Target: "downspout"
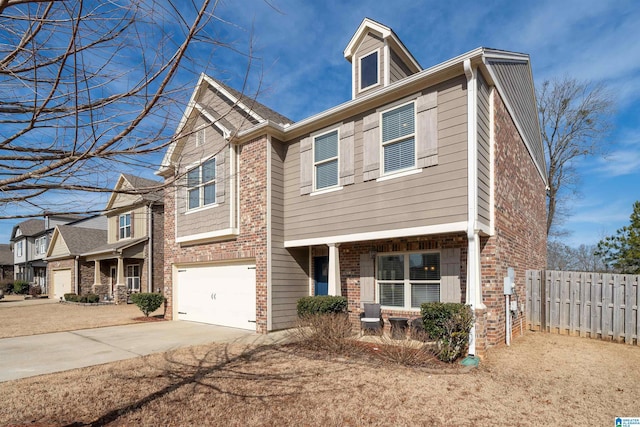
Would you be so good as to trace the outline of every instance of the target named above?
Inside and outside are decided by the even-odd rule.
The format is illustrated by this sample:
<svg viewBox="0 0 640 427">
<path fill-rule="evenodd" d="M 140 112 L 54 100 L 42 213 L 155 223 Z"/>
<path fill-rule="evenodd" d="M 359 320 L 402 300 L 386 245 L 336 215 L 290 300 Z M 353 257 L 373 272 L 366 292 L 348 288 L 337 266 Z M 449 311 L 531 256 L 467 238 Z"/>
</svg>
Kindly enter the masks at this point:
<svg viewBox="0 0 640 427">
<path fill-rule="evenodd" d="M 468 212 L 467 227 L 468 249 L 466 303 L 470 305 L 473 312 L 486 308 L 482 301 L 481 292 L 480 267 L 480 244 L 479 231 L 476 226 L 477 218 L 477 190 L 478 184 L 477 169 L 477 96 L 476 91 L 477 81 L 476 71 L 472 68 L 470 60 L 466 59 L 464 63 L 464 70 L 467 80 L 467 120 L 468 126 L 467 130 L 468 136 Z M 476 329 L 474 323 L 469 336 L 469 355 L 476 356 Z"/>
<path fill-rule="evenodd" d="M 147 264 L 148 270 L 147 278 L 148 282 L 148 292 L 151 293 L 153 292 L 153 215 L 152 210 L 153 202 L 150 202 L 147 207 L 148 215 L 148 260 Z"/>
</svg>

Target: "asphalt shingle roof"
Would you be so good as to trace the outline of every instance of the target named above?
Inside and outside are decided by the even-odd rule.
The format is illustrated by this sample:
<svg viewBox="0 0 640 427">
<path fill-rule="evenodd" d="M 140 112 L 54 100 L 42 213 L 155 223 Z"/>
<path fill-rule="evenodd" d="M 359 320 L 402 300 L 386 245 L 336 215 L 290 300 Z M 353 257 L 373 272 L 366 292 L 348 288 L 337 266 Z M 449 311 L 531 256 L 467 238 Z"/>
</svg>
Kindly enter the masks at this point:
<svg viewBox="0 0 640 427">
<path fill-rule="evenodd" d="M 142 199 L 144 200 L 156 202 L 163 201 L 164 197 L 162 186 L 164 182 L 144 178 L 129 174 L 123 173 L 122 176 L 132 185 L 135 190 L 140 190 Z M 145 192 L 144 190 L 151 188 L 159 188 L 151 191 Z"/>
<path fill-rule="evenodd" d="M 13 254 L 12 252 L 9 244 L 0 244 L 0 265 L 13 265 L 14 263 Z"/>
<path fill-rule="evenodd" d="M 20 223 L 15 226 L 14 231 L 13 237 L 15 237 L 15 231 L 19 228 L 23 236 L 32 236 L 36 235 L 45 231 L 45 221 L 41 219 L 30 219 Z"/>
<path fill-rule="evenodd" d="M 107 243 L 107 231 L 103 230 L 64 225 L 59 225 L 58 228 L 60 234 L 67 246 L 69 250 L 70 255 L 81 255 Z"/>
</svg>

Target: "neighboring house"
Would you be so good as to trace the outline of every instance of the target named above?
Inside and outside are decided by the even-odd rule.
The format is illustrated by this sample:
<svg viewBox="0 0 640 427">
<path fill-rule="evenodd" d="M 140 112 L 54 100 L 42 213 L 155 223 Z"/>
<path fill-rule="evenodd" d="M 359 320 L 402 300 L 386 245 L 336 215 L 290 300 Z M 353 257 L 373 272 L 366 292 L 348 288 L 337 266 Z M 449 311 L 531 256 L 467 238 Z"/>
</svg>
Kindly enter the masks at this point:
<svg viewBox="0 0 640 427">
<path fill-rule="evenodd" d="M 352 100 L 295 123 L 206 75 L 202 75 L 158 173 L 178 185 L 165 191 L 165 292 L 170 317 L 268 332 L 295 325 L 297 301 L 302 296 L 317 294 L 345 295 L 355 323 L 365 301 L 381 303 L 384 316 L 418 316 L 421 303 L 431 301 L 471 303 L 476 315 L 470 354 L 480 354 L 505 339 L 504 279 L 510 266 L 514 268 L 518 303 L 524 304 L 526 270 L 544 268 L 546 255 L 545 168 L 529 55 L 484 48 L 479 48 L 424 70 L 390 28 L 365 18 L 343 53 L 352 66 Z M 524 315 L 518 310 L 515 324 Z"/>
<path fill-rule="evenodd" d="M 163 215 L 162 182 L 145 179 L 122 173 L 115 186 L 102 217 L 106 222 L 107 226 L 100 230 L 80 229 L 80 227 L 58 226 L 53 235 L 52 244 L 47 255 L 52 283 L 51 296 L 58 298 L 68 292 L 81 294 L 96 293 L 104 300 L 114 300 L 118 302 L 125 302 L 130 292 L 160 292 L 163 287 L 163 257 L 164 243 L 162 239 L 164 223 Z"/>
<path fill-rule="evenodd" d="M 0 281 L 14 281 L 14 276 L 13 254 L 9 244 L 0 244 Z"/>
<path fill-rule="evenodd" d="M 42 288 L 42 292 L 46 294 L 48 285 L 47 274 L 47 264 L 44 258 L 46 254 L 53 231 L 56 225 L 65 224 L 76 221 L 82 217 L 73 214 L 65 215 L 49 215 L 45 214 L 44 219 L 30 219 L 22 222 L 13 227 L 11 241 L 13 246 L 14 264 L 14 279 L 28 282 L 33 285 L 38 285 Z"/>
</svg>

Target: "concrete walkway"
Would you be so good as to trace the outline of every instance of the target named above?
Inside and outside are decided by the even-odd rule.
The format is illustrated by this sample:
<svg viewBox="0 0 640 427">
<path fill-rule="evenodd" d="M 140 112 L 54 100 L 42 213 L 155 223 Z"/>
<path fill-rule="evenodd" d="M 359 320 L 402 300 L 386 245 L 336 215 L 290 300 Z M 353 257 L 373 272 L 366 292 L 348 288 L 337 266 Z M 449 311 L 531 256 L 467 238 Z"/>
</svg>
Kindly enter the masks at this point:
<svg viewBox="0 0 640 427">
<path fill-rule="evenodd" d="M 0 339 L 0 382 L 112 362 L 194 345 L 216 342 L 226 343 L 265 344 L 284 342 L 287 338 L 286 331 L 262 335 L 249 331 L 184 321 L 164 321 L 72 331 L 20 337 Z"/>
</svg>

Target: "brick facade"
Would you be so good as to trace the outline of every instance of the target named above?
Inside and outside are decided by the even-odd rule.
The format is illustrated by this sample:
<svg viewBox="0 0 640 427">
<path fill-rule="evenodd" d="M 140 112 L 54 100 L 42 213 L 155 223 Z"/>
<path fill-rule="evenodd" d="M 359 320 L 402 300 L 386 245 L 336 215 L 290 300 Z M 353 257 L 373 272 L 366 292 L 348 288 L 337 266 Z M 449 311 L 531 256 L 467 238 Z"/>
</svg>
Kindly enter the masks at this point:
<svg viewBox="0 0 640 427">
<path fill-rule="evenodd" d="M 467 261 L 467 239 L 465 234 L 449 234 L 445 235 L 412 237 L 343 244 L 339 245 L 339 258 L 341 274 L 341 292 L 348 300 L 348 309 L 354 327 L 360 328 L 359 316 L 362 311 L 360 296 L 360 258 L 361 254 L 379 253 L 424 251 L 460 248 L 461 255 L 460 270 L 461 302 L 465 302 Z M 385 319 L 392 316 L 415 317 L 420 315 L 419 310 L 385 310 L 381 312 Z M 312 258 L 318 256 L 325 256 L 329 253 L 326 247 L 314 247 L 312 251 Z"/>
<path fill-rule="evenodd" d="M 494 97 L 495 167 L 495 235 L 489 238 L 481 238 L 481 276 L 483 300 L 486 306 L 486 346 L 491 347 L 505 342 L 505 304 L 503 278 L 507 276 L 508 267 L 515 268 L 517 300 L 521 308 L 525 303 L 525 272 L 529 269 L 543 269 L 546 263 L 546 237 L 545 184 L 533 162 L 497 90 Z M 525 323 L 524 312 L 519 310 L 518 315 L 513 321 L 513 337 L 519 336 L 520 322 Z"/>
<path fill-rule="evenodd" d="M 167 299 L 167 318 L 171 320 L 173 313 L 173 267 L 177 264 L 209 263 L 243 259 L 256 261 L 256 332 L 266 333 L 267 329 L 267 190 L 266 186 L 267 160 L 267 140 L 263 137 L 239 146 L 238 172 L 240 193 L 239 200 L 240 221 L 239 226 L 240 233 L 236 238 L 208 243 L 188 245 L 181 245 L 175 242 L 175 189 L 169 188 L 165 189 L 164 253 L 165 257 L 164 268 L 164 294 Z"/>
</svg>

